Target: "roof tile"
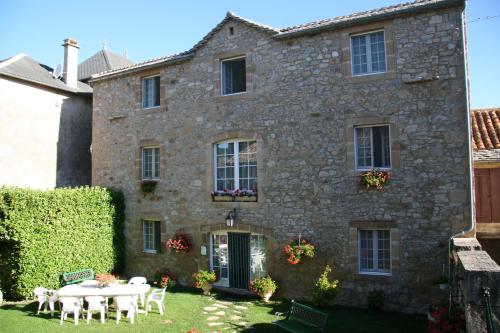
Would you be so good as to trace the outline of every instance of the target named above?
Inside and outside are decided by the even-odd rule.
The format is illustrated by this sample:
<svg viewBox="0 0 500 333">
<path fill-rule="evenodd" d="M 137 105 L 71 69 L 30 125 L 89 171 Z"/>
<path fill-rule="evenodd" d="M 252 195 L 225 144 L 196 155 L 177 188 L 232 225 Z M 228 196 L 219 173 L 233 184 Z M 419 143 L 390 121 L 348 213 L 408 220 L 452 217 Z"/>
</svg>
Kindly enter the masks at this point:
<svg viewBox="0 0 500 333">
<path fill-rule="evenodd" d="M 496 108 L 494 109 L 480 109 L 472 111 L 472 134 L 473 138 L 472 143 L 474 150 L 500 149 L 500 108 Z"/>
</svg>

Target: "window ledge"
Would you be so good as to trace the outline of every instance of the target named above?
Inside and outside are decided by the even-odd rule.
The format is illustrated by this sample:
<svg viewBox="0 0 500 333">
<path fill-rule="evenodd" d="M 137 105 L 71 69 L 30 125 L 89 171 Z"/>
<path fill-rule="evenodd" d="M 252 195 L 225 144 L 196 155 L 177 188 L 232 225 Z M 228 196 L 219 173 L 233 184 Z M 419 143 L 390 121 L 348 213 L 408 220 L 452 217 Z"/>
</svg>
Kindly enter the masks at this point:
<svg viewBox="0 0 500 333">
<path fill-rule="evenodd" d="M 377 282 L 388 283 L 392 283 L 394 276 L 395 275 L 390 274 L 370 273 L 362 273 L 358 272 L 353 275 L 353 279 L 359 281 L 368 281 Z"/>
<path fill-rule="evenodd" d="M 369 82 L 379 80 L 383 80 L 394 79 L 396 75 L 395 76 L 395 71 L 390 70 L 386 72 L 368 73 L 370 74 L 350 75 L 349 79 L 355 82 Z"/>
<path fill-rule="evenodd" d="M 256 199 L 258 199 L 257 195 L 253 196 L 240 196 L 222 195 L 224 196 L 219 195 L 216 195 L 212 196 L 212 201 L 215 202 L 255 202 L 259 201 Z"/>
<path fill-rule="evenodd" d="M 219 95 L 215 96 L 215 100 L 218 101 L 222 102 L 229 101 L 245 99 L 251 96 L 251 92 L 247 90 L 248 91 L 233 94 L 221 95 Z"/>
<path fill-rule="evenodd" d="M 155 255 L 159 253 L 157 250 L 143 250 L 142 253 L 148 255 Z"/>
<path fill-rule="evenodd" d="M 145 108 L 140 108 L 137 113 L 143 115 L 154 113 L 165 112 L 167 111 L 167 108 L 163 108 L 163 107 L 161 104 L 160 106 Z"/>
</svg>

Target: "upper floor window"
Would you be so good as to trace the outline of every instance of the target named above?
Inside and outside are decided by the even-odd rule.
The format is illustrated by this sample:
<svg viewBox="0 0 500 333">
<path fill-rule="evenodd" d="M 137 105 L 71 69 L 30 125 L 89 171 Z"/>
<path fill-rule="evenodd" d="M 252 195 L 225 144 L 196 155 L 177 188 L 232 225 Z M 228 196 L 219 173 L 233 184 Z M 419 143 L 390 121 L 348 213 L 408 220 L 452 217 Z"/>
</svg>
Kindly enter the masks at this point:
<svg viewBox="0 0 500 333">
<path fill-rule="evenodd" d="M 155 76 L 151 77 L 147 77 L 142 79 L 142 108 L 147 108 L 156 107 L 160 105 L 160 76 Z"/>
<path fill-rule="evenodd" d="M 355 150 L 356 168 L 359 169 L 386 168 L 390 168 L 391 166 L 389 126 L 385 125 L 379 125 L 381 126 L 363 127 L 356 127 L 354 132 L 355 136 Z"/>
<path fill-rule="evenodd" d="M 160 221 L 142 220 L 143 242 L 143 251 L 149 253 L 156 253 L 160 252 L 161 243 L 160 234 Z"/>
<path fill-rule="evenodd" d="M 351 36 L 351 54 L 352 76 L 386 72 L 386 61 L 385 38 L 384 31 L 379 31 L 366 34 L 357 35 Z"/>
<path fill-rule="evenodd" d="M 237 58 L 222 60 L 221 63 L 221 95 L 227 95 L 245 92 L 246 90 L 246 65 L 245 58 L 243 57 L 241 58 Z"/>
<path fill-rule="evenodd" d="M 232 191 L 236 190 L 257 192 L 257 145 L 256 141 L 244 141 L 236 140 L 216 144 L 214 153 L 215 157 L 215 191 Z"/>
<path fill-rule="evenodd" d="M 391 267 L 390 230 L 358 230 L 359 261 L 359 273 L 391 274 Z"/>
<path fill-rule="evenodd" d="M 142 180 L 154 180 L 160 178 L 159 174 L 160 158 L 160 151 L 159 147 L 142 147 Z"/>
</svg>

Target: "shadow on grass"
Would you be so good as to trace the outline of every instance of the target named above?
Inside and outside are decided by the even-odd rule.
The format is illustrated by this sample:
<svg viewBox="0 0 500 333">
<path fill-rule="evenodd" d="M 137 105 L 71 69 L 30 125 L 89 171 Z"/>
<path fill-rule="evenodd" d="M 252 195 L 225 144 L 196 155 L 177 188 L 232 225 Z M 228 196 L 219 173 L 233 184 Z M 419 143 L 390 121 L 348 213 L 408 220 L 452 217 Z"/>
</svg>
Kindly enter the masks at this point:
<svg viewBox="0 0 500 333">
<path fill-rule="evenodd" d="M 0 309 L 6 311 L 13 311 L 22 312 L 26 316 L 30 316 L 48 320 L 53 319 L 50 310 L 45 311 L 43 306 L 41 312 L 37 315 L 38 307 L 38 303 L 39 302 L 35 301 L 26 302 L 10 303 L 3 304 Z M 56 304 L 54 317 L 59 310 L 59 306 Z"/>
</svg>

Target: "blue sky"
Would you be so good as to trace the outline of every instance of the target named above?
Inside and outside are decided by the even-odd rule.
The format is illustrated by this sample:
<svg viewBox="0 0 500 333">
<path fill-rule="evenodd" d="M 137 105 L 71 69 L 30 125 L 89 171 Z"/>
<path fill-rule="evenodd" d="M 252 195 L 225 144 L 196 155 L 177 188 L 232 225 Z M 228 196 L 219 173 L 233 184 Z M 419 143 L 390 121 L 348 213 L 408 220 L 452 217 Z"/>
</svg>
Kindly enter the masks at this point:
<svg viewBox="0 0 500 333">
<path fill-rule="evenodd" d="M 230 10 L 243 17 L 275 27 L 284 27 L 404 2 L 406 0 L 312 0 L 302 1 L 280 0 L 228 0 L 194 1 L 152 0 L 140 2 L 95 0 L 65 1 L 4 0 L 0 12 L 0 60 L 21 52 L 26 53 L 41 62 L 53 67 L 63 59 L 62 40 L 68 37 L 75 37 L 81 44 L 79 59 L 82 61 L 101 49 L 105 40 L 109 50 L 123 54 L 127 51 L 130 59 L 137 62 L 188 50 L 225 17 L 226 12 Z M 469 26 L 469 67 L 471 90 L 471 104 L 473 108 L 500 107 L 500 96 L 498 85 L 500 66 L 495 64 L 500 51 L 500 0 L 469 0 L 467 6 Z"/>
</svg>

